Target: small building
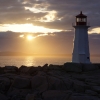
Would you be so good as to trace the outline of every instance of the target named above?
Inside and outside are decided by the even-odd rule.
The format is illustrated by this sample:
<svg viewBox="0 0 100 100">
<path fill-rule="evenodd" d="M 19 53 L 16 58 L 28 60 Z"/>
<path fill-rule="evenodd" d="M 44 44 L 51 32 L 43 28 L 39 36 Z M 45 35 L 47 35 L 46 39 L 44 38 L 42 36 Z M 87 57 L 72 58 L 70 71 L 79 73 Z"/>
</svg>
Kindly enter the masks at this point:
<svg viewBox="0 0 100 100">
<path fill-rule="evenodd" d="M 88 32 L 88 28 L 91 26 L 87 25 L 87 16 L 83 14 L 82 15 L 82 10 L 79 15 L 76 16 L 76 21 L 75 25 L 72 26 L 76 29 L 75 30 L 74 43 L 72 57 L 72 62 L 77 63 L 90 63 L 90 58 L 89 47 Z"/>
</svg>

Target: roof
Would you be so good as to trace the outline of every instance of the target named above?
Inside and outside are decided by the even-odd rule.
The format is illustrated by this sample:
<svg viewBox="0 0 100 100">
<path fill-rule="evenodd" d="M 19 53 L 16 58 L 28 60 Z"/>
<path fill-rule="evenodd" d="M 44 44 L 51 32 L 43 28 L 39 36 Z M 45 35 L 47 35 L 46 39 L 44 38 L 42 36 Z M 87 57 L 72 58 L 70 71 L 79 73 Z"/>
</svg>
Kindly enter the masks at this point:
<svg viewBox="0 0 100 100">
<path fill-rule="evenodd" d="M 82 18 L 86 18 L 87 16 L 82 13 L 82 10 L 79 15 L 78 15 L 75 17 Z"/>
</svg>

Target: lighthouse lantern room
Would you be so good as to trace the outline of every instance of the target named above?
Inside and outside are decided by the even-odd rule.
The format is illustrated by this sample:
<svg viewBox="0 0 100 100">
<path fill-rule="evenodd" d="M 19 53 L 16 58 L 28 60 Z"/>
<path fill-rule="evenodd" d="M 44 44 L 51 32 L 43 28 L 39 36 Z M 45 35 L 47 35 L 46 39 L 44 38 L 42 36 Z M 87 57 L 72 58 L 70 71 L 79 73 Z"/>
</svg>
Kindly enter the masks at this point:
<svg viewBox="0 0 100 100">
<path fill-rule="evenodd" d="M 90 57 L 89 48 L 88 33 L 88 28 L 91 27 L 87 25 L 87 16 L 83 14 L 82 15 L 82 10 L 79 15 L 76 16 L 76 24 L 73 26 L 75 29 L 74 44 L 72 56 L 72 62 L 77 63 L 90 63 Z"/>
</svg>

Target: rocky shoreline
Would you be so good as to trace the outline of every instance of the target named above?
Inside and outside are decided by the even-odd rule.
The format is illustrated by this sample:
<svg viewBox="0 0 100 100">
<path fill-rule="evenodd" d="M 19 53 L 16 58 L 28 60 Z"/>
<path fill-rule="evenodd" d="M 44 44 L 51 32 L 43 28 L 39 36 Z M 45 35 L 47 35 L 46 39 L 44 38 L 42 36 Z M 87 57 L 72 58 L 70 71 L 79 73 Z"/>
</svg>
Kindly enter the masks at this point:
<svg viewBox="0 0 100 100">
<path fill-rule="evenodd" d="M 70 63 L 66 63 L 63 65 L 50 65 L 46 64 L 43 66 L 33 67 L 35 66 L 26 67 L 28 66 L 22 66 L 19 68 L 15 66 L 10 66 L 0 67 L 0 100 L 100 100 L 100 64 L 94 63 L 96 64 L 84 64 Z"/>
</svg>

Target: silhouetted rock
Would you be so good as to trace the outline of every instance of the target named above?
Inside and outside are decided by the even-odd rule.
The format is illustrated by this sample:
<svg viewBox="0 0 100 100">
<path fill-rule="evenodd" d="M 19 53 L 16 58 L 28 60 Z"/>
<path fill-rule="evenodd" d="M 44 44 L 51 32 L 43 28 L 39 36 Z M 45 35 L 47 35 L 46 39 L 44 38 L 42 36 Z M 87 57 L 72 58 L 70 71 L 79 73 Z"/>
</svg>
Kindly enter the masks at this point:
<svg viewBox="0 0 100 100">
<path fill-rule="evenodd" d="M 39 66 L 37 67 L 31 67 L 29 71 L 30 75 L 35 75 L 39 72 L 37 71 L 41 71 L 41 67 Z"/>
<path fill-rule="evenodd" d="M 76 80 L 72 81 L 74 82 L 73 87 L 73 89 L 77 92 L 84 92 L 86 91 L 84 90 L 89 88 L 88 85 L 87 85 L 81 81 Z"/>
<path fill-rule="evenodd" d="M 60 79 L 56 77 L 49 76 L 48 79 L 49 90 L 65 90 L 66 88 L 66 87 L 63 81 Z"/>
<path fill-rule="evenodd" d="M 16 79 L 15 77 L 14 83 L 13 81 L 12 87 L 19 88 L 19 89 L 28 88 L 30 85 L 30 79 L 21 77 L 17 77 Z"/>
<path fill-rule="evenodd" d="M 36 67 L 30 66 L 31 67 L 24 66 L 24 65 L 19 68 L 17 68 L 14 66 L 8 66 L 1 68 L 0 69 L 0 100 L 96 100 L 100 100 L 100 72 L 99 65 L 93 64 L 86 64 L 70 63 L 66 63 L 63 65 L 55 65 L 49 64 L 51 65 L 46 64 L 42 67 L 40 66 Z M 2 99 L 1 98 L 2 96 Z"/>
<path fill-rule="evenodd" d="M 19 72 L 22 74 L 31 74 L 29 73 L 30 67 L 24 66 L 23 66 L 23 65 L 19 68 Z"/>
<path fill-rule="evenodd" d="M 4 68 L 2 67 L 0 67 L 0 74 L 4 74 Z"/>
<path fill-rule="evenodd" d="M 88 95 L 97 96 L 99 94 L 96 92 L 91 90 L 87 90 L 84 92 Z"/>
<path fill-rule="evenodd" d="M 53 90 L 49 90 L 45 92 L 42 94 L 42 96 L 43 100 L 68 100 L 68 99 L 72 93 L 67 91 L 63 91 Z"/>
<path fill-rule="evenodd" d="M 34 94 L 28 94 L 25 99 L 26 100 L 34 100 L 35 98 Z"/>
<path fill-rule="evenodd" d="M 18 67 L 14 66 L 5 66 L 4 68 L 4 72 L 7 73 L 17 73 L 18 71 Z"/>
<path fill-rule="evenodd" d="M 64 83 L 64 86 L 66 86 L 65 90 L 66 89 L 67 90 L 72 89 L 73 83 L 74 82 L 70 79 L 64 78 L 62 79 Z"/>
<path fill-rule="evenodd" d="M 10 80 L 8 78 L 4 77 L 0 77 L 0 93 L 6 93 L 10 86 Z"/>
<path fill-rule="evenodd" d="M 32 76 L 31 82 L 31 86 L 33 91 L 37 90 L 38 91 L 42 92 L 47 90 L 48 88 L 48 84 L 46 76 L 43 76 L 37 75 L 33 77 Z"/>
<path fill-rule="evenodd" d="M 5 95 L 0 93 L 0 100 L 8 100 L 8 99 Z"/>
<path fill-rule="evenodd" d="M 99 67 L 95 65 L 91 64 L 83 64 L 83 71 L 90 71 L 99 69 Z"/>
<path fill-rule="evenodd" d="M 100 98 L 99 98 L 95 96 L 72 96 L 67 100 L 100 100 Z"/>
<path fill-rule="evenodd" d="M 82 64 L 76 63 L 65 63 L 63 67 L 65 71 L 66 70 L 68 72 L 82 72 Z"/>
<path fill-rule="evenodd" d="M 61 70 L 62 66 L 63 65 L 56 65 L 50 64 L 48 68 L 50 70 Z"/>
<path fill-rule="evenodd" d="M 92 86 L 91 89 L 99 93 L 100 93 L 100 86 Z"/>
</svg>

